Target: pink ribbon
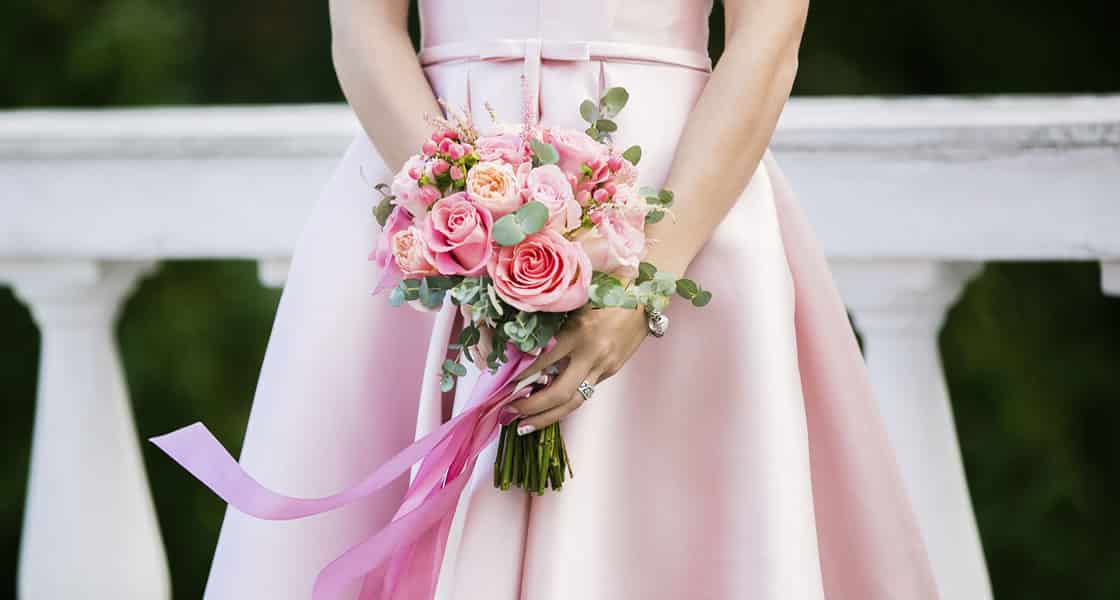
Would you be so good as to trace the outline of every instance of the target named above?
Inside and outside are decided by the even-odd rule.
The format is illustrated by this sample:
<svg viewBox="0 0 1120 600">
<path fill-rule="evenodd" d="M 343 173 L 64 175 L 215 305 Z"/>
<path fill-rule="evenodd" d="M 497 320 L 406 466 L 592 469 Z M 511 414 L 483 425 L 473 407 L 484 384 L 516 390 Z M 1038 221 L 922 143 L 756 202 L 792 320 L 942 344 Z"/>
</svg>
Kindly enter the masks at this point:
<svg viewBox="0 0 1120 600">
<path fill-rule="evenodd" d="M 536 357 L 509 346 L 506 352 L 510 359 L 495 372 L 481 372 L 466 410 L 407 447 L 356 484 L 333 495 L 311 499 L 286 496 L 266 488 L 245 471 L 204 425 L 196 423 L 150 440 L 222 499 L 242 512 L 266 520 L 290 520 L 332 511 L 368 496 L 404 475 L 418 460 L 422 462 L 394 518 L 384 528 L 343 553 L 321 570 L 314 584 L 312 600 L 334 599 L 353 581 L 364 578 L 359 600 L 433 598 L 451 525 L 460 498 L 480 453 L 496 438 L 502 420 L 501 407 L 531 392 L 527 381 L 517 381 Z"/>
</svg>

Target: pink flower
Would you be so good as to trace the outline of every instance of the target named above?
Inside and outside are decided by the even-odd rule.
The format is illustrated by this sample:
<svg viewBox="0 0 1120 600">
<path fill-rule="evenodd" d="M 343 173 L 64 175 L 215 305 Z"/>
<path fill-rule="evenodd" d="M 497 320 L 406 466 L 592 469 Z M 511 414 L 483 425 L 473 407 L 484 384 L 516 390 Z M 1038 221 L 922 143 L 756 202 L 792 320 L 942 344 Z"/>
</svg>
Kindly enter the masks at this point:
<svg viewBox="0 0 1120 600">
<path fill-rule="evenodd" d="M 390 214 L 372 252 L 368 258 L 375 262 L 379 270 L 378 279 L 373 292 L 375 294 L 392 287 L 402 278 L 402 272 L 394 257 L 393 239 L 396 234 L 411 227 L 413 219 L 409 211 L 398 205 Z"/>
<path fill-rule="evenodd" d="M 579 246 L 554 230 L 547 228 L 529 236 L 519 244 L 511 247 L 499 247 L 492 255 L 487 265 L 487 269 L 498 295 L 513 307 L 528 311 L 565 312 L 577 309 L 587 302 L 592 270 L 590 262 Z"/>
<path fill-rule="evenodd" d="M 565 173 L 577 175 L 581 174 L 581 166 L 598 159 L 603 159 L 605 168 L 605 160 L 608 154 L 607 147 L 596 141 L 585 133 L 581 131 L 558 128 L 550 128 L 543 131 L 544 141 L 554 146 L 559 154 L 559 160 L 558 165 Z"/>
<path fill-rule="evenodd" d="M 421 231 L 426 245 L 425 258 L 441 273 L 447 275 L 476 275 L 482 272 L 493 251 L 489 236 L 493 218 L 488 210 L 471 202 L 462 191 L 441 199 L 433 205 L 427 219 L 423 222 Z"/>
<path fill-rule="evenodd" d="M 499 218 L 519 208 L 523 203 L 520 193 L 517 179 L 511 166 L 498 162 L 480 162 L 467 172 L 466 193 L 475 203 L 489 210 L 493 218 Z"/>
<path fill-rule="evenodd" d="M 643 231 L 632 222 L 622 210 L 609 208 L 595 211 L 590 215 L 595 227 L 580 236 L 578 240 L 595 270 L 626 278 L 635 277 L 638 273 L 638 268 L 646 249 L 646 239 Z"/>
<path fill-rule="evenodd" d="M 612 180 L 616 185 L 633 185 L 637 182 L 638 174 L 638 170 L 636 166 L 628 160 L 618 157 L 619 167 L 611 167 L 614 172 Z"/>
<path fill-rule="evenodd" d="M 409 158 L 401 169 L 396 174 L 390 184 L 390 191 L 395 197 L 394 203 L 404 208 L 414 216 L 419 217 L 426 213 L 429 204 L 426 200 L 417 181 L 418 177 L 412 178 L 413 173 L 423 173 L 426 163 L 422 156 L 417 155 Z"/>
<path fill-rule="evenodd" d="M 475 143 L 475 149 L 481 161 L 500 161 L 515 166 L 525 162 L 529 159 L 529 155 L 519 135 L 515 133 L 501 133 L 493 135 L 479 137 Z"/>
<path fill-rule="evenodd" d="M 550 216 L 548 226 L 562 233 L 579 227 L 582 221 L 582 208 L 576 200 L 570 183 L 561 169 L 555 165 L 544 165 L 530 170 L 527 163 L 519 167 L 519 178 L 523 179 L 526 200 L 539 202 L 548 208 Z"/>
<path fill-rule="evenodd" d="M 611 199 L 611 208 L 616 211 L 618 215 L 624 218 L 631 226 L 640 230 L 644 230 L 646 216 L 652 208 L 639 193 L 630 185 L 620 185 L 616 189 Z"/>
<path fill-rule="evenodd" d="M 436 159 L 433 163 L 431 169 L 432 173 L 437 176 L 441 175 L 447 172 L 450 168 L 450 164 L 446 161 L 442 159 Z"/>
<path fill-rule="evenodd" d="M 419 229 L 414 226 L 410 226 L 405 229 L 398 231 L 392 236 L 390 244 L 394 260 L 405 278 L 420 278 L 430 275 L 436 275 L 437 271 L 425 256 L 426 245 Z"/>
</svg>

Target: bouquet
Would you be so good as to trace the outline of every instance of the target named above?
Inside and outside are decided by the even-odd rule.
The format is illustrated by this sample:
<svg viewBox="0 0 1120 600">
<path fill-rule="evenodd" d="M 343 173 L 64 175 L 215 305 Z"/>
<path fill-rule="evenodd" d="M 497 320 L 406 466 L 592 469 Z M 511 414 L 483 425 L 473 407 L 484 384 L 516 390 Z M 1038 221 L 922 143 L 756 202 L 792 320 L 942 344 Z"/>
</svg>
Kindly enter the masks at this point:
<svg viewBox="0 0 1120 600">
<path fill-rule="evenodd" d="M 495 134 L 480 135 L 469 112 L 452 110 L 444 103 L 448 118 L 430 118 L 435 130 L 390 182 L 375 186 L 381 197 L 373 212 L 384 232 L 370 257 L 381 268 L 375 293 L 387 291 L 392 305 L 408 304 L 422 310 L 437 310 L 449 301 L 461 312 L 463 325 L 442 366 L 441 389 L 449 392 L 467 372 L 465 360 L 492 372 L 507 362 L 542 352 L 573 311 L 617 307 L 661 312 L 675 293 L 699 307 L 709 303 L 712 294 L 692 281 L 662 271 L 642 260 L 653 241 L 645 235 L 645 225 L 658 222 L 670 213 L 674 195 L 668 190 L 637 186 L 641 147 L 615 148 L 610 135 L 618 129 L 613 119 L 630 99 L 625 88 L 609 88 L 597 101 L 585 100 L 578 109 L 590 126 L 584 131 L 536 126 L 527 120 L 516 127 L 495 122 Z M 516 420 L 503 420 L 494 472 L 494 485 L 506 491 L 513 485 L 539 495 L 548 487 L 558 491 L 572 470 L 558 423 L 523 436 L 516 435 Z M 524 396 L 547 384 L 554 371 L 530 375 L 533 384 L 522 389 Z"/>
</svg>

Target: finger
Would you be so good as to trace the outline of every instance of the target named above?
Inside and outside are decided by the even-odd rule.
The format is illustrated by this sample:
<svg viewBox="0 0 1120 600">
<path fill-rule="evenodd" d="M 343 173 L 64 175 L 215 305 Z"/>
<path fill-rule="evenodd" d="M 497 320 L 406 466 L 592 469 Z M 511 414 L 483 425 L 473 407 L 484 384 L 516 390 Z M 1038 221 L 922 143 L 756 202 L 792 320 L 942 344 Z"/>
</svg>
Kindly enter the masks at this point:
<svg viewBox="0 0 1120 600">
<path fill-rule="evenodd" d="M 572 357 L 569 363 L 553 382 L 528 397 L 512 403 L 511 407 L 520 415 L 529 416 L 541 413 L 564 404 L 571 399 L 576 392 L 578 386 L 586 377 L 593 367 L 591 359 L 583 354 Z"/>
<path fill-rule="evenodd" d="M 578 382 L 577 387 L 567 401 L 555 407 L 538 414 L 522 419 L 518 424 L 517 431 L 519 435 L 525 435 L 533 431 L 541 429 L 559 421 L 570 415 L 587 401 L 578 390 Z M 601 374 L 596 371 L 588 374 L 584 380 L 591 382 L 599 381 Z"/>
<path fill-rule="evenodd" d="M 562 330 L 556 337 L 556 343 L 552 348 L 540 354 L 526 369 L 518 381 L 530 378 L 546 368 L 560 361 L 569 355 L 575 347 L 575 338 L 569 334 L 565 334 Z"/>
</svg>

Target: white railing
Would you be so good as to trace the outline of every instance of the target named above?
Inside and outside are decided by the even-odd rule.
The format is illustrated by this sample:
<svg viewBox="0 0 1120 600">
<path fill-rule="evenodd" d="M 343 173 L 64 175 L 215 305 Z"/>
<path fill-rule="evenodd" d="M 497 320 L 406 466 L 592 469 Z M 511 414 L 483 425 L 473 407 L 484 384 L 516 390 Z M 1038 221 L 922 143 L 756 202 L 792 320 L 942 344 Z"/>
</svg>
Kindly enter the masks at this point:
<svg viewBox="0 0 1120 600">
<path fill-rule="evenodd" d="M 43 339 L 30 480 L 18 582 L 21 598 L 169 599 L 167 569 L 112 331 L 115 315 L 133 285 L 162 259 L 238 257 L 258 260 L 263 283 L 281 286 L 292 245 L 309 208 L 358 125 L 344 106 L 290 106 L 286 107 L 184 108 L 97 111 L 16 111 L 0 114 L 0 283 L 9 284 L 30 307 Z M 1099 260 L 1105 293 L 1120 294 L 1120 96 L 1107 97 L 948 99 L 797 99 L 787 109 L 774 144 L 834 264 L 835 273 L 864 339 L 870 370 L 930 551 L 944 599 L 989 600 L 991 592 L 962 467 L 936 339 L 946 311 L 985 260 Z"/>
</svg>

